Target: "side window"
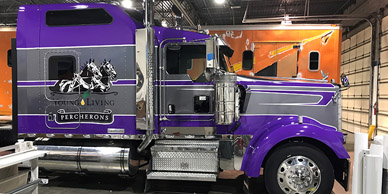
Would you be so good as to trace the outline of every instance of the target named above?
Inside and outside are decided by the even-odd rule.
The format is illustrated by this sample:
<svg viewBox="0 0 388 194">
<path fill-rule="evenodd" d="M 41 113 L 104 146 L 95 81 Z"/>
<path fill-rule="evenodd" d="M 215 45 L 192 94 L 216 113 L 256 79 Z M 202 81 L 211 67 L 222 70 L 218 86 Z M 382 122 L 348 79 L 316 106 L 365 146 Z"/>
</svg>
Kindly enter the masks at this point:
<svg viewBox="0 0 388 194">
<path fill-rule="evenodd" d="M 309 53 L 309 70 L 312 71 L 318 71 L 319 69 L 319 65 L 320 55 L 318 51 L 313 51 Z"/>
<path fill-rule="evenodd" d="M 243 57 L 242 66 L 243 70 L 252 70 L 253 66 L 253 51 L 249 50 L 247 50 L 243 52 L 243 56 L 242 59 Z"/>
<path fill-rule="evenodd" d="M 51 56 L 48 61 L 48 67 L 49 77 L 48 75 L 49 80 L 72 80 L 74 75 L 74 73 L 76 70 L 76 61 L 74 56 Z"/>
<path fill-rule="evenodd" d="M 188 74 L 193 81 L 200 81 L 204 76 L 203 74 L 206 67 L 206 47 L 202 45 L 201 46 L 197 45 L 183 45 L 181 46 L 169 46 L 167 49 L 167 72 L 170 74 Z"/>
<path fill-rule="evenodd" d="M 110 24 L 113 20 L 113 19 L 109 14 L 107 11 L 102 8 L 99 8 L 95 9 L 89 9 L 67 10 L 63 10 L 47 11 L 46 14 L 46 25 L 51 27 L 54 26 L 68 26 L 91 25 L 95 25 Z"/>
</svg>

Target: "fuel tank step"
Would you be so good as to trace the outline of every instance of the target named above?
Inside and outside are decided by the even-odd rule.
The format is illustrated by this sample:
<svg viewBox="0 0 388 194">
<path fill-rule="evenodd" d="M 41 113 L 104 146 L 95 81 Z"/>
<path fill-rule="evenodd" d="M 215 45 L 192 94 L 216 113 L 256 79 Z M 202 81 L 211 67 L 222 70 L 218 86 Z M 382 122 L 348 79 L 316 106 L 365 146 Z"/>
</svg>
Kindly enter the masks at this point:
<svg viewBox="0 0 388 194">
<path fill-rule="evenodd" d="M 147 175 L 147 179 L 151 179 L 166 180 L 177 180 L 196 181 L 201 181 L 212 182 L 216 182 L 217 174 L 207 173 L 195 173 L 175 172 L 161 172 L 155 171 L 157 172 L 152 172 Z"/>
<path fill-rule="evenodd" d="M 219 167 L 219 160 L 218 156 L 219 140 L 157 140 L 151 150 L 152 157 L 151 170 L 147 177 L 149 179 L 181 180 L 204 181 L 215 181 L 216 179 Z"/>
</svg>

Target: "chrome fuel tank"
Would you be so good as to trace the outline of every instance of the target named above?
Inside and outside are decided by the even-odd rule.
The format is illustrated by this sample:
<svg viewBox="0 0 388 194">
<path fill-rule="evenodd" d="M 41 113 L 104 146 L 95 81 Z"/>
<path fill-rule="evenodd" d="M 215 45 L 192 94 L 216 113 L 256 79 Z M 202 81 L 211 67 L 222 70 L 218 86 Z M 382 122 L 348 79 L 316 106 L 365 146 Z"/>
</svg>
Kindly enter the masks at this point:
<svg viewBox="0 0 388 194">
<path fill-rule="evenodd" d="M 38 150 L 42 150 L 49 151 L 46 157 L 39 160 L 39 166 L 47 170 L 58 171 L 68 171 L 91 172 L 117 173 L 126 174 L 130 173 L 133 170 L 129 164 L 130 160 L 130 148 L 112 147 L 93 147 L 71 146 L 40 145 L 38 145 Z"/>
</svg>

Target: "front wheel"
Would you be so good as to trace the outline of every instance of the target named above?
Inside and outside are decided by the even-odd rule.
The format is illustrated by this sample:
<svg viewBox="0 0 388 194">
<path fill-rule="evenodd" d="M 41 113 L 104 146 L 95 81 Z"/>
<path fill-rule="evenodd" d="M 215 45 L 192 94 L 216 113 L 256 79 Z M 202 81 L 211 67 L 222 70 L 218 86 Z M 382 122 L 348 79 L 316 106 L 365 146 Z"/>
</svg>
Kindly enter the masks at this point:
<svg viewBox="0 0 388 194">
<path fill-rule="evenodd" d="M 331 193 L 334 182 L 334 171 L 330 161 L 322 151 L 311 145 L 306 143 L 301 143 L 297 144 L 293 143 L 292 145 L 288 144 L 282 146 L 277 149 L 271 154 L 266 162 L 264 169 L 264 178 L 267 191 L 271 194 L 278 194 L 282 193 L 291 194 L 326 194 Z"/>
</svg>

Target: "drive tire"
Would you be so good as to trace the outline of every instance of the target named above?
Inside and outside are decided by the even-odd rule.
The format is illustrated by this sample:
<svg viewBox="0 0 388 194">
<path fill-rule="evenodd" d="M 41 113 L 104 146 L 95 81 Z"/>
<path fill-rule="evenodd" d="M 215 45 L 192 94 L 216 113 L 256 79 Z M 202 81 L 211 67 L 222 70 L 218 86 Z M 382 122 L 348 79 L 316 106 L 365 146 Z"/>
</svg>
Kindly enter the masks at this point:
<svg viewBox="0 0 388 194">
<path fill-rule="evenodd" d="M 327 194 L 331 193 L 334 183 L 334 170 L 330 161 L 324 153 L 313 145 L 306 143 L 288 143 L 281 146 L 272 152 L 265 164 L 264 169 L 264 180 L 266 188 L 269 194 L 277 194 L 286 193 L 286 191 L 283 191 L 280 185 L 280 178 L 282 182 L 283 180 L 278 173 L 279 171 L 280 173 L 281 165 L 285 165 L 284 161 L 289 161 L 299 156 L 304 157 L 315 163 L 318 168 L 320 172 L 320 182 L 319 186 L 315 191 L 305 192 L 300 192 L 300 194 Z M 283 186 L 283 189 L 291 189 L 286 186 Z"/>
</svg>

